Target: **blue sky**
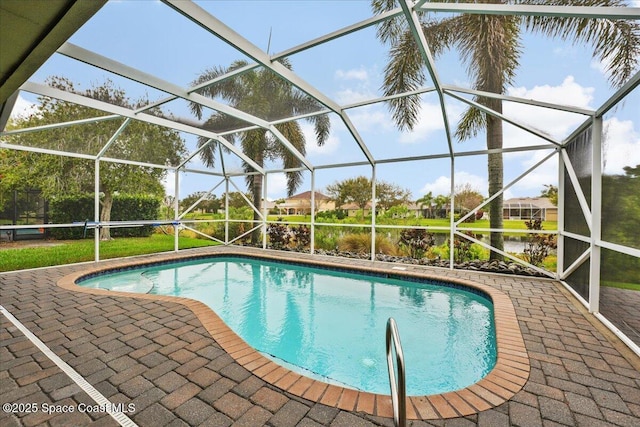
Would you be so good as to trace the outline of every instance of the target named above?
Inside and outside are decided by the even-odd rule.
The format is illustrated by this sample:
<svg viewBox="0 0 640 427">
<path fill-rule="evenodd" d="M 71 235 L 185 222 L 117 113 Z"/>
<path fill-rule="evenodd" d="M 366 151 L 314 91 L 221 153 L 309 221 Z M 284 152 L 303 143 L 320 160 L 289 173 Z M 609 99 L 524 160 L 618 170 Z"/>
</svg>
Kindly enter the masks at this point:
<svg viewBox="0 0 640 427">
<path fill-rule="evenodd" d="M 243 55 L 156 0 L 110 1 L 69 40 L 73 43 L 186 88 L 208 66 L 226 66 Z M 369 1 L 202 1 L 197 4 L 265 51 L 270 40 L 269 53 L 276 53 L 372 16 Z M 590 50 L 582 46 L 522 33 L 523 55 L 514 85 L 507 91 L 510 95 L 595 109 L 614 92 L 607 82 L 603 65 L 591 58 Z M 387 50 L 375 37 L 375 28 L 369 28 L 290 57 L 295 73 L 341 105 L 379 96 Z M 437 95 L 429 94 L 422 97 L 423 108 L 420 122 L 413 133 L 401 133 L 395 127 L 384 104 L 348 109 L 348 114 L 376 159 L 447 153 L 447 145 Z M 637 90 L 607 118 L 606 172 L 619 173 L 624 165 L 640 164 L 640 95 Z M 449 194 L 450 160 L 443 159 L 379 165 L 376 177 L 410 190 L 415 200 L 430 190 L 435 194 Z M 49 75 L 64 75 L 86 88 L 110 78 L 134 99 L 146 95 L 151 100 L 163 98 L 162 93 L 55 54 L 33 77 L 33 81 L 42 82 Z M 332 132 L 325 147 L 315 147 L 311 125 L 301 121 L 307 137 L 307 154 L 312 163 L 317 165 L 366 160 L 338 117 L 332 117 Z M 561 140 L 585 120 L 584 116 L 505 102 L 504 115 L 523 122 Z M 487 196 L 486 155 L 456 159 L 455 175 L 457 184 L 467 184 Z M 555 157 L 506 192 L 508 196 L 537 196 L 546 184 L 558 184 Z M 456 52 L 450 52 L 437 59 L 439 78 L 446 84 L 469 87 L 469 78 Z M 540 151 L 505 155 L 505 185 L 550 152 Z M 344 178 L 371 174 L 371 167 L 320 169 L 316 174 L 316 189 L 321 191 L 327 185 Z M 181 178 L 180 198 L 196 191 L 208 191 L 220 180 L 215 177 L 187 173 Z M 505 147 L 547 144 L 543 140 L 505 123 Z M 286 196 L 285 176 L 273 174 L 268 179 L 268 198 L 275 199 Z M 447 97 L 447 113 L 453 127 L 466 106 L 462 102 Z M 454 143 L 455 151 L 483 150 L 486 145 L 482 136 L 477 139 Z M 184 101 L 175 101 L 163 107 L 165 111 L 192 120 Z M 240 169 L 239 160 L 225 157 L 225 167 Z M 23 93 L 18 109 L 26 107 L 35 98 Z M 196 145 L 194 135 L 182 134 L 190 150 Z M 310 174 L 306 173 L 300 192 L 310 190 Z M 166 187 L 172 192 L 173 179 L 168 178 Z M 237 186 L 244 189 L 244 179 L 236 179 Z M 204 168 L 196 158 L 190 166 Z"/>
</svg>

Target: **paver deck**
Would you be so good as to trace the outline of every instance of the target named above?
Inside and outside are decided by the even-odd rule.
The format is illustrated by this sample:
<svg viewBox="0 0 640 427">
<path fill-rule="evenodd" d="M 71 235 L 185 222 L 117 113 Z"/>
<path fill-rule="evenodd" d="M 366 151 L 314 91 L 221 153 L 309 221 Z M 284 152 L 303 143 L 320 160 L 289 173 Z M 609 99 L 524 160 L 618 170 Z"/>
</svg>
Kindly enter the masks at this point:
<svg viewBox="0 0 640 427">
<path fill-rule="evenodd" d="M 252 367 L 251 353 L 231 356 L 211 335 L 194 310 L 172 300 L 154 300 L 76 292 L 56 286 L 63 276 L 92 267 L 93 263 L 2 274 L 0 278 L 0 303 L 53 351 L 113 403 L 135 404 L 135 410 L 126 414 L 139 426 L 232 426 L 353 426 L 392 425 L 389 402 L 362 393 L 357 397 L 344 393 L 337 397 L 335 389 L 276 372 L 261 378 Z M 408 266 L 409 270 L 468 280 L 503 291 L 513 303 L 531 368 L 523 387 L 505 401 L 498 396 L 504 389 L 479 386 L 439 399 L 414 399 L 409 410 L 425 414 L 434 419 L 409 421 L 409 426 L 508 426 L 601 425 L 640 426 L 640 359 L 590 315 L 557 282 L 546 280 Z M 92 400 L 2 315 L 0 355 L 0 403 L 44 403 L 74 407 L 94 404 Z M 0 413 L 0 426 L 65 425 L 118 425 L 104 412 L 48 414 L 39 412 Z M 371 262 L 337 258 L 325 258 L 336 264 L 370 266 Z M 189 251 L 195 254 L 230 250 L 219 247 Z M 306 254 L 274 253 L 287 258 L 306 258 Z M 99 265 L 113 265 L 119 261 L 107 261 Z M 275 387 L 264 380 L 275 378 Z M 158 256 L 139 257 L 146 261 Z"/>
</svg>

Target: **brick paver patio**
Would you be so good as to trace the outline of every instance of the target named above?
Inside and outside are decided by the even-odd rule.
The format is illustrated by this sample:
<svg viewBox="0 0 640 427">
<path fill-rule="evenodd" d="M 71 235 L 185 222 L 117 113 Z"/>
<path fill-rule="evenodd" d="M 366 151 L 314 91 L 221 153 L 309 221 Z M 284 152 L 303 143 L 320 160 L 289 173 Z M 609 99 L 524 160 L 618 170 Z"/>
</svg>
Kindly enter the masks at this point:
<svg viewBox="0 0 640 427">
<path fill-rule="evenodd" d="M 72 292 L 58 287 L 56 282 L 66 274 L 89 268 L 88 264 L 2 274 L 0 278 L 1 304 L 53 351 L 113 403 L 134 404 L 136 410 L 127 414 L 139 426 L 351 426 L 393 425 L 391 418 L 364 414 L 357 409 L 371 402 L 354 402 L 354 411 L 347 411 L 306 400 L 267 383 L 236 362 L 211 336 L 195 314 L 181 303 Z M 530 362 L 530 375 L 524 387 L 505 403 L 469 416 L 409 422 L 410 426 L 606 426 L 640 426 L 640 360 L 614 336 L 586 313 L 558 283 L 548 280 L 457 271 L 437 270 L 439 275 L 471 280 L 499 289 L 510 297 L 514 305 Z M 65 405 L 76 408 L 81 404 L 95 405 L 94 401 L 4 317 L 2 321 L 0 356 L 0 403 Z M 76 411 L 59 415 L 39 412 L 0 413 L 0 426 L 118 425 L 108 414 Z M 366 261 L 330 258 L 333 263 L 371 265 Z M 477 405 L 491 406 L 491 396 L 476 396 Z M 196 254 L 228 250 L 219 248 L 192 251 Z M 434 269 L 412 266 L 408 268 L 433 273 Z M 306 255 L 285 253 L 287 259 Z"/>
</svg>

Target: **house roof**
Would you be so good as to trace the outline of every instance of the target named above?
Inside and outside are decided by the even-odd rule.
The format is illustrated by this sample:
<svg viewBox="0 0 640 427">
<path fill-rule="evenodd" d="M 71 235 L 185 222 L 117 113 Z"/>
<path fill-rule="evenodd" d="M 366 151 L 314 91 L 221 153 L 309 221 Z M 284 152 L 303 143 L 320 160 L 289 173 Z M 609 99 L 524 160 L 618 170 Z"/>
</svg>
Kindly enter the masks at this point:
<svg viewBox="0 0 640 427">
<path fill-rule="evenodd" d="M 287 199 L 301 199 L 310 200 L 311 198 L 311 191 L 306 191 L 292 196 Z M 321 193 L 317 191 L 315 191 L 315 199 L 318 200 L 322 199 L 323 200 L 330 199 L 330 197 Z"/>
<path fill-rule="evenodd" d="M 340 208 L 344 210 L 359 210 L 362 208 L 355 203 L 346 203 L 348 204 L 343 204 Z M 372 206 L 371 202 L 367 202 L 365 209 L 370 209 L 373 207 Z"/>
<path fill-rule="evenodd" d="M 524 197 L 522 198 L 512 198 L 504 201 L 503 206 L 506 208 L 529 208 L 531 207 L 536 208 L 540 208 L 549 209 L 556 208 L 558 207 L 552 204 L 549 198 L 541 197 Z"/>
</svg>

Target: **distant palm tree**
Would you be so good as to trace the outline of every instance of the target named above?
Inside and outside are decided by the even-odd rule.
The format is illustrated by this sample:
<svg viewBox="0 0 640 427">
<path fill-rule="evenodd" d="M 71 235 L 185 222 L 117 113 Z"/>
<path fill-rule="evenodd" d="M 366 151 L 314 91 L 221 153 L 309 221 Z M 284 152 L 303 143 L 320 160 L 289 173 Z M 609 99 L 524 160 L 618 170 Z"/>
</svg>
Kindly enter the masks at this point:
<svg viewBox="0 0 640 427">
<path fill-rule="evenodd" d="M 322 107 L 317 101 L 301 92 L 271 71 L 266 69 L 259 69 L 246 72 L 198 90 L 200 94 L 213 98 L 221 98 L 226 100 L 235 108 L 267 121 L 271 121 L 318 111 Z M 302 166 L 302 162 L 267 130 L 260 128 L 231 134 L 228 139 L 234 143 L 240 142 L 243 153 L 253 160 L 260 166 L 264 166 L 265 160 L 281 159 L 283 168 L 296 168 Z M 294 120 L 274 125 L 278 130 L 303 156 L 306 152 L 306 140 L 299 123 Z M 225 114 L 213 113 L 205 123 L 205 128 L 215 132 L 221 132 L 246 127 L 247 123 Z M 315 126 L 316 143 L 320 146 L 324 144 L 330 132 L 330 120 L 326 114 L 305 118 Z M 206 70 L 192 85 L 199 85 L 245 66 L 247 62 L 239 60 L 231 64 L 228 68 L 216 67 Z M 261 204 L 263 180 L 262 174 L 246 176 L 247 187 L 252 194 L 254 206 L 259 209 Z M 217 144 L 211 143 L 200 152 L 203 162 L 211 168 L 215 165 Z M 301 183 L 303 175 L 301 171 L 287 173 L 287 183 L 288 195 L 292 196 Z M 200 119 L 204 116 L 201 104 L 191 103 L 191 110 Z M 198 144 L 199 148 L 208 142 L 208 138 L 199 137 Z M 252 172 L 252 166 L 244 164 L 245 172 Z M 290 64 L 285 60 L 280 60 L 282 64 L 291 69 Z M 253 233 L 252 240 L 256 241 L 259 233 Z M 254 220 L 259 220 L 259 216 L 254 211 Z"/>
<path fill-rule="evenodd" d="M 434 199 L 432 192 L 431 191 L 427 193 L 427 194 L 416 200 L 416 205 L 417 203 L 420 207 L 421 211 L 424 211 L 425 207 L 427 208 L 429 213 L 425 216 L 430 218 L 431 216 L 432 207 Z"/>
<path fill-rule="evenodd" d="M 607 65 L 612 84 L 621 85 L 632 75 L 637 66 L 640 53 L 640 24 L 634 21 L 565 17 L 468 14 L 451 15 L 443 14 L 444 18 L 434 19 L 433 14 L 420 13 L 421 27 L 432 54 L 436 57 L 448 49 L 458 49 L 472 79 L 474 89 L 503 95 L 508 86 L 513 84 L 522 49 L 520 39 L 523 30 L 591 45 L 595 48 L 593 55 Z M 381 23 L 378 29 L 378 36 L 384 43 L 390 43 L 390 59 L 385 70 L 384 89 L 385 95 L 393 95 L 418 89 L 425 83 L 425 64 L 421 56 L 418 45 L 402 16 Z M 482 130 L 486 130 L 487 149 L 501 149 L 503 145 L 502 121 L 475 108 L 469 108 L 462 117 L 455 136 L 462 141 L 475 136 Z M 389 100 L 394 120 L 401 129 L 413 129 L 419 118 L 420 100 L 419 95 Z M 503 189 L 503 161 L 501 152 L 488 154 L 489 197 Z M 515 3 L 540 5 L 609 6 L 626 6 L 625 0 L 578 0 L 574 1 L 540 0 L 520 0 Z M 498 229 L 503 228 L 502 194 L 491 202 L 489 210 L 491 228 Z M 395 0 L 372 0 L 372 8 L 377 14 L 397 7 Z M 502 100 L 478 96 L 476 102 L 502 114 Z M 502 233 L 492 232 L 491 245 L 501 251 L 504 247 Z M 509 4 L 514 2 L 489 0 L 482 3 Z M 492 250 L 491 259 L 502 259 L 501 255 Z"/>
</svg>

